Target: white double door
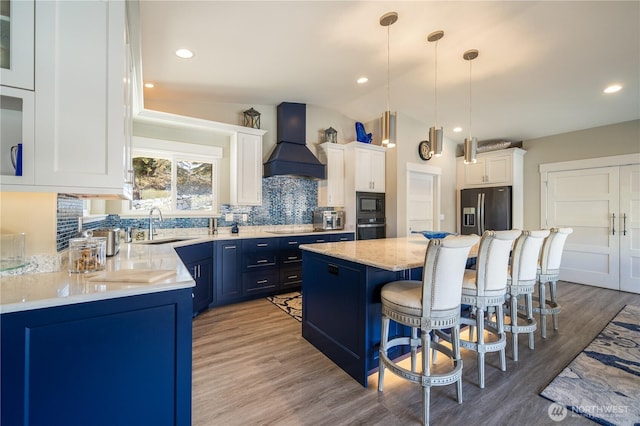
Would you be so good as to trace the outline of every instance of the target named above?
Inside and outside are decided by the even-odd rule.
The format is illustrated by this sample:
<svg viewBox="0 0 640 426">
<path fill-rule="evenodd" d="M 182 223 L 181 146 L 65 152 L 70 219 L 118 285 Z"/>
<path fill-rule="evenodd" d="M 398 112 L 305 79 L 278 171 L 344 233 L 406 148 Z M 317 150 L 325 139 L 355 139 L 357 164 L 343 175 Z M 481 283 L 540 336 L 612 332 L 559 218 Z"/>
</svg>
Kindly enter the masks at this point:
<svg viewBox="0 0 640 426">
<path fill-rule="evenodd" d="M 598 167 L 574 170 L 554 171 L 546 173 L 546 227 L 572 227 L 574 231 L 567 240 L 562 260 L 560 279 L 575 282 L 636 293 L 640 293 L 640 164 L 618 166 Z"/>
</svg>

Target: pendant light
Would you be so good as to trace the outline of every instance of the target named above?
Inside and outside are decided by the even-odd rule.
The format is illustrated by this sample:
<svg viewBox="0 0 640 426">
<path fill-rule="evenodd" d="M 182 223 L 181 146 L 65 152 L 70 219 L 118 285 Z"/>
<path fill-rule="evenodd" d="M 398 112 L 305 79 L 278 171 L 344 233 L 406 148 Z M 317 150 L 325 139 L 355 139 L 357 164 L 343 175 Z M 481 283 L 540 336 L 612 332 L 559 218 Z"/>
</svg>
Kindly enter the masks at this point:
<svg viewBox="0 0 640 426">
<path fill-rule="evenodd" d="M 440 156 L 442 155 L 443 143 L 443 127 L 437 127 L 437 48 L 439 40 L 444 37 L 444 31 L 439 30 L 431 33 L 427 37 L 428 42 L 435 42 L 435 64 L 434 66 L 435 70 L 434 75 L 434 125 L 429 130 L 429 138 L 431 150 L 430 151 L 431 155 Z"/>
<path fill-rule="evenodd" d="M 396 143 L 396 115 L 391 113 L 390 108 L 390 54 L 389 35 L 390 31 L 389 27 L 397 21 L 399 15 L 395 12 L 388 12 L 381 17 L 379 21 L 381 26 L 387 27 L 387 108 L 382 117 L 382 145 L 386 147 L 395 147 Z"/>
<path fill-rule="evenodd" d="M 472 72 L 472 61 L 477 58 L 479 53 L 478 50 L 472 49 L 464 52 L 463 59 L 469 61 L 469 137 L 464 139 L 464 163 L 469 164 L 476 163 L 477 142 L 477 138 L 471 136 L 471 128 L 472 106 L 471 76 Z"/>
</svg>

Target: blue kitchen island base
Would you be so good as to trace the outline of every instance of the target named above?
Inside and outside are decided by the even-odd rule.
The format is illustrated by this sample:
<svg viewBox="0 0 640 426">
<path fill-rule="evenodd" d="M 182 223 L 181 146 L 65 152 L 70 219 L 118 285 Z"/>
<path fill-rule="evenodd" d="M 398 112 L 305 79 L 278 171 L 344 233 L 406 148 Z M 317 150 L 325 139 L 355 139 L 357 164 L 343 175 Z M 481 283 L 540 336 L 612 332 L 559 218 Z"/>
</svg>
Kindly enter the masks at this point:
<svg viewBox="0 0 640 426">
<path fill-rule="evenodd" d="M 123 425 L 128 424 L 191 425 L 192 317 L 192 288 L 175 290 L 3 314 L 1 318 L 1 425 Z"/>
<path fill-rule="evenodd" d="M 325 255 L 303 250 L 303 283 L 302 336 L 362 385 L 367 388 L 369 375 L 377 369 L 378 365 L 381 322 L 381 309 L 380 292 L 383 284 L 406 277 L 417 279 L 421 276 L 421 268 L 416 268 L 410 271 L 390 271 Z M 409 335 L 409 328 L 391 322 L 390 335 Z M 403 355 L 409 350 L 405 347 L 403 352 L 398 351 L 388 354 L 393 358 Z"/>
</svg>

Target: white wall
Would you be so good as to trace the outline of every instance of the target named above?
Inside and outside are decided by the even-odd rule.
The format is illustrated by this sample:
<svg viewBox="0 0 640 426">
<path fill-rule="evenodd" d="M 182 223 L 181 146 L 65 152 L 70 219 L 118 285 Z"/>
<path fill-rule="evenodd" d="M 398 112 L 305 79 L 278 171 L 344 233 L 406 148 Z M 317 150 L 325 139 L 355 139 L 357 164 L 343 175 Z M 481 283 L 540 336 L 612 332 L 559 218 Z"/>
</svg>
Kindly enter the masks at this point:
<svg viewBox="0 0 640 426">
<path fill-rule="evenodd" d="M 428 140 L 428 132 L 430 125 L 425 124 L 399 113 L 397 119 L 397 142 L 396 147 L 387 149 L 387 171 L 386 175 L 387 201 L 387 236 L 405 236 L 407 227 L 406 221 L 407 215 L 406 207 L 407 203 L 407 196 L 406 163 L 412 163 L 440 168 L 442 172 L 441 177 L 441 212 L 444 216 L 444 220 L 440 222 L 440 230 L 454 232 L 456 228 L 456 199 L 455 195 L 456 163 L 456 143 L 445 138 L 442 156 L 434 157 L 428 161 L 421 160 L 418 153 L 418 144 L 423 140 Z"/>
</svg>

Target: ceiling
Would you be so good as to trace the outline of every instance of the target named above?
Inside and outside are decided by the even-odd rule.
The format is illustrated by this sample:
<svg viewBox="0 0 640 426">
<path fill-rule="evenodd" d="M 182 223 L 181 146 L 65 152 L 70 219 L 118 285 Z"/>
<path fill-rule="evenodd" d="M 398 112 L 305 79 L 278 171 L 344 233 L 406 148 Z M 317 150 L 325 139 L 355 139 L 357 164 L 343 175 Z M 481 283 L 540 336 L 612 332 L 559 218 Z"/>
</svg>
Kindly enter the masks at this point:
<svg viewBox="0 0 640 426">
<path fill-rule="evenodd" d="M 437 124 L 444 126 L 445 136 L 460 143 L 470 132 L 480 140 L 524 140 L 640 118 L 640 1 L 469 1 L 168 1 L 142 0 L 140 4 L 143 78 L 156 86 L 145 90 L 145 99 L 262 105 L 276 105 L 283 101 L 298 102 L 334 110 L 363 123 L 378 118 L 387 106 L 387 28 L 378 24 L 382 14 L 396 10 L 400 19 L 389 28 L 390 109 L 432 126 L 437 112 Z M 427 42 L 426 35 L 436 30 L 443 30 L 446 36 L 438 42 L 437 109 L 434 100 L 435 72 L 435 44 Z M 174 53 L 178 48 L 189 48 L 195 52 L 193 59 L 178 59 Z M 467 49 L 477 49 L 480 56 L 470 64 L 461 57 Z M 616 94 L 603 94 L 603 89 L 614 82 L 624 87 Z M 370 78 L 366 84 L 355 83 L 361 75 Z M 460 134 L 452 131 L 457 125 L 464 129 Z"/>
</svg>

